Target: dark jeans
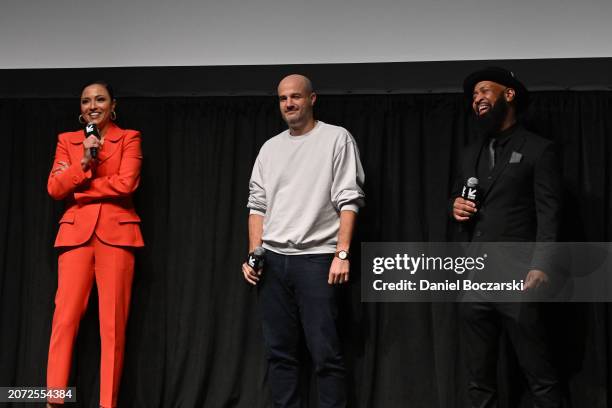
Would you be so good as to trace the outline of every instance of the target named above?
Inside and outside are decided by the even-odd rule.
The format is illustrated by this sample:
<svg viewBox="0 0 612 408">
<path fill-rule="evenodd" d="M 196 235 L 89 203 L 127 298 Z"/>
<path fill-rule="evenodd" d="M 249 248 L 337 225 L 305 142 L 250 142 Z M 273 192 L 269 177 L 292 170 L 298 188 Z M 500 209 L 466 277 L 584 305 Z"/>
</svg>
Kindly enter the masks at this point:
<svg viewBox="0 0 612 408">
<path fill-rule="evenodd" d="M 494 408 L 498 407 L 497 394 L 497 371 L 498 345 L 502 330 L 506 330 L 510 341 L 514 348 L 520 365 L 526 376 L 533 398 L 533 405 L 537 408 L 557 408 L 562 406 L 561 388 L 557 372 L 552 362 L 540 316 L 540 306 L 536 303 L 461 303 L 460 310 L 463 322 L 469 377 L 468 390 L 472 408 Z"/>
<path fill-rule="evenodd" d="M 267 250 L 262 278 L 258 286 L 259 302 L 263 323 L 264 340 L 267 348 L 268 370 L 268 381 L 275 407 L 290 408 L 300 408 L 299 381 L 300 362 L 298 358 L 300 337 L 303 331 L 306 344 L 315 366 L 319 396 L 319 408 L 346 407 L 345 377 L 346 373 L 337 330 L 338 308 L 337 301 L 339 288 L 327 283 L 330 264 L 334 254 L 298 255 L 285 256 Z"/>
</svg>

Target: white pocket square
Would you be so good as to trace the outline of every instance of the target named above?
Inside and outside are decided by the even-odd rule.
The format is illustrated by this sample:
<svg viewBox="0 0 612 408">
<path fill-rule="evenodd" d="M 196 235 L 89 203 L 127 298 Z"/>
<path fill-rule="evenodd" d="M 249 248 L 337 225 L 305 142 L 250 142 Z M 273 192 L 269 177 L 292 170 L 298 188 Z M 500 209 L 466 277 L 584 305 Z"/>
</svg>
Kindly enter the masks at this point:
<svg viewBox="0 0 612 408">
<path fill-rule="evenodd" d="M 522 154 L 518 152 L 514 151 L 513 151 L 510 158 L 509 163 L 518 163 L 520 162 L 522 158 Z"/>
</svg>

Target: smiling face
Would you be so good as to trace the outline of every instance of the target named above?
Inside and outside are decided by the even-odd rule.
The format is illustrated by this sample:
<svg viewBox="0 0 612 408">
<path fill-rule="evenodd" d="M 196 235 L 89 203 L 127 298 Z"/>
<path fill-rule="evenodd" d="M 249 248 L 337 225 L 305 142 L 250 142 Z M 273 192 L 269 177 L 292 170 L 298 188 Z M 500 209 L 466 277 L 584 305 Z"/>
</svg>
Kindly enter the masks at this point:
<svg viewBox="0 0 612 408">
<path fill-rule="evenodd" d="M 515 121 L 515 109 L 514 105 L 515 95 L 515 90 L 495 82 L 489 81 L 481 81 L 474 86 L 472 104 L 472 108 L 476 115 L 477 119 L 477 123 L 483 133 L 488 134 L 506 129 L 512 125 Z"/>
<path fill-rule="evenodd" d="M 112 99 L 106 87 L 99 84 L 93 84 L 84 88 L 81 95 L 80 106 L 81 113 L 86 123 L 95 123 L 100 130 L 103 131 L 111 119 L 111 112 L 114 111 L 116 105 L 116 101 Z"/>
<path fill-rule="evenodd" d="M 476 115 L 480 117 L 487 114 L 493 109 L 497 102 L 503 99 L 508 103 L 514 100 L 515 94 L 514 89 L 506 87 L 493 81 L 481 81 L 474 86 L 472 103 L 472 107 Z"/>
<path fill-rule="evenodd" d="M 312 91 L 312 87 L 309 80 L 305 77 L 300 75 L 291 75 L 286 77 L 279 83 L 278 88 L 279 105 L 281 114 L 284 120 L 288 125 L 294 135 L 302 134 L 307 132 L 314 126 L 313 107 L 316 100 L 316 94 Z"/>
</svg>

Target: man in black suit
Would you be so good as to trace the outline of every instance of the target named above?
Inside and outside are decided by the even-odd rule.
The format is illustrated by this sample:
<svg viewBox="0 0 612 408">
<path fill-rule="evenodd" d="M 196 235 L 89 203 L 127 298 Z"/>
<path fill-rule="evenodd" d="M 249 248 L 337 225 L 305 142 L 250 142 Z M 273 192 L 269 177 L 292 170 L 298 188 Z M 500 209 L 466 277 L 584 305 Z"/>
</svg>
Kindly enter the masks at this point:
<svg viewBox="0 0 612 408">
<path fill-rule="evenodd" d="M 561 183 L 555 152 L 551 142 L 526 130 L 517 123 L 517 117 L 527 106 L 529 97 L 527 89 L 511 72 L 501 68 L 489 68 L 470 74 L 464 81 L 464 91 L 471 100 L 473 109 L 483 136 L 478 142 L 467 147 L 462 156 L 458 187 L 471 177 L 479 179 L 480 198 L 478 203 L 460 198 L 460 187 L 452 195 L 452 217 L 468 235 L 471 242 L 536 242 L 536 249 L 529 256 L 528 265 L 524 271 L 517 271 L 524 280 L 526 290 L 538 290 L 549 284 L 551 264 L 550 254 L 537 248 L 557 240 L 561 197 Z M 496 367 L 500 334 L 505 330 L 514 348 L 531 390 L 534 406 L 538 408 L 561 406 L 561 393 L 557 373 L 551 359 L 540 317 L 540 309 L 537 303 L 517 303 L 474 302 L 460 304 L 465 338 L 469 376 L 469 396 L 473 408 L 488 408 L 497 407 Z"/>
</svg>

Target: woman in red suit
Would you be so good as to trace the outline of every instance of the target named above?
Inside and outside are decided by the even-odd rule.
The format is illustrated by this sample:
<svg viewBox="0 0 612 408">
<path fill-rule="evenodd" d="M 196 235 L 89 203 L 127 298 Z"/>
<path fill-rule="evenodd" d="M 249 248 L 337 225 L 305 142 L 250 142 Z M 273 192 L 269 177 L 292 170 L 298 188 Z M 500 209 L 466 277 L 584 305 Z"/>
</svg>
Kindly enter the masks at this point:
<svg viewBox="0 0 612 408">
<path fill-rule="evenodd" d="M 53 167 L 48 178 L 48 192 L 52 198 L 65 200 L 66 210 L 61 219 L 55 246 L 60 249 L 58 264 L 58 281 L 47 368 L 47 387 L 52 388 L 66 388 L 71 365 L 72 351 L 80 321 L 86 309 L 94 279 L 98 287 L 101 348 L 100 387 L 100 407 L 115 408 L 122 370 L 126 329 L 134 267 L 134 248 L 144 246 L 139 226 L 140 220 L 134 209 L 132 195 L 139 183 L 142 155 L 139 131 L 121 129 L 114 123 L 116 102 L 111 87 L 100 80 L 84 86 L 81 94 L 79 122 L 96 124 L 100 133 L 100 140 L 92 135 L 86 138 L 83 130 L 59 134 Z M 62 400 L 49 399 L 49 405 L 62 404 Z M 97 148 L 97 157 L 92 159 L 92 148 Z"/>
</svg>

